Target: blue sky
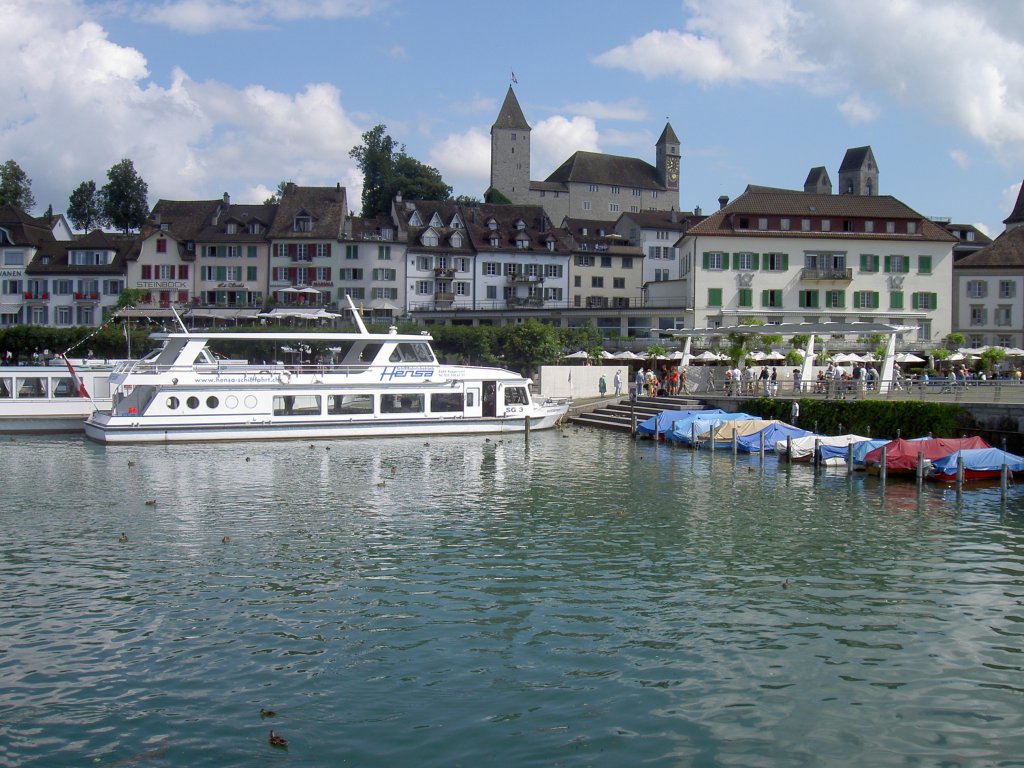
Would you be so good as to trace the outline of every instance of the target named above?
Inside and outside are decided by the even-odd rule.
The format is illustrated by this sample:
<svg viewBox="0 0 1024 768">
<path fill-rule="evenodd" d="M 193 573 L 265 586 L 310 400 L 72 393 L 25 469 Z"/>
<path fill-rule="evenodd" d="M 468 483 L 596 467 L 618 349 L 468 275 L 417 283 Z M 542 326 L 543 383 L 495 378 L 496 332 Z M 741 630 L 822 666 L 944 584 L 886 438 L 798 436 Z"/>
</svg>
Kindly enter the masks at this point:
<svg viewBox="0 0 1024 768">
<path fill-rule="evenodd" d="M 712 211 L 720 194 L 736 197 L 748 183 L 800 189 L 810 167 L 825 165 L 834 183 L 846 148 L 870 144 L 880 167 L 880 192 L 893 195 L 925 215 L 946 217 L 999 234 L 1024 178 L 1024 15 L 1017 0 L 651 0 L 628 6 L 607 0 L 498 3 L 396 0 L 0 0 L 8 40 L 0 50 L 0 160 L 15 158 L 32 179 L 39 214 L 49 203 L 62 212 L 74 187 L 87 178 L 103 185 L 107 168 L 130 156 L 156 199 L 205 199 L 229 192 L 235 202 L 259 202 L 284 179 L 306 184 L 344 184 L 357 213 L 361 179 L 347 152 L 378 122 L 416 158 L 438 168 L 457 194 L 482 195 L 489 181 L 489 132 L 514 70 L 516 94 L 533 129 L 531 178 L 542 179 L 575 150 L 593 150 L 654 160 L 654 144 L 668 117 L 682 143 L 681 206 Z"/>
</svg>

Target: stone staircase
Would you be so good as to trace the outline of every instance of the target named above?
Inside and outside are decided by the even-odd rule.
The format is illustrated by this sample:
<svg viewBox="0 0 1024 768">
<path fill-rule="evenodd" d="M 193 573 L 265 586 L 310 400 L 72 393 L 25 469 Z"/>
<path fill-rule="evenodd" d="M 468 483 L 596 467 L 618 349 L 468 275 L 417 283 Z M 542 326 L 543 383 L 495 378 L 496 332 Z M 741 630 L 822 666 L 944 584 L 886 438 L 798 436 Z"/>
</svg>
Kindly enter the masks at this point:
<svg viewBox="0 0 1024 768">
<path fill-rule="evenodd" d="M 631 404 L 628 398 L 602 406 L 590 411 L 578 413 L 569 418 L 571 424 L 621 431 L 629 434 L 631 428 Z M 637 424 L 666 410 L 699 410 L 705 408 L 701 401 L 690 397 L 680 396 L 669 396 L 665 397 L 641 397 L 637 399 L 634 408 Z"/>
</svg>

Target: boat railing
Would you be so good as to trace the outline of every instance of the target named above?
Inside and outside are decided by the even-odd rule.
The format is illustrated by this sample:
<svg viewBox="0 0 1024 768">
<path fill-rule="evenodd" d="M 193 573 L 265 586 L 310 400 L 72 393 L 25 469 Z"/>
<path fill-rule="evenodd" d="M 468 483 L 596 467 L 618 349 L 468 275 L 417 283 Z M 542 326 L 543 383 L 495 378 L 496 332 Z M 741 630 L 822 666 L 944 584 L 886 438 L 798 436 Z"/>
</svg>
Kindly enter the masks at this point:
<svg viewBox="0 0 1024 768">
<path fill-rule="evenodd" d="M 175 375 L 230 376 L 265 376 L 269 374 L 286 374 L 290 376 L 305 375 L 315 377 L 330 374 L 355 375 L 364 373 L 372 367 L 368 364 L 348 365 L 325 363 L 290 364 L 278 362 L 254 363 L 225 362 L 214 364 L 206 363 L 184 364 L 160 364 L 154 361 L 137 360 L 117 365 L 113 373 L 130 373 L 134 375 L 157 376 Z"/>
</svg>

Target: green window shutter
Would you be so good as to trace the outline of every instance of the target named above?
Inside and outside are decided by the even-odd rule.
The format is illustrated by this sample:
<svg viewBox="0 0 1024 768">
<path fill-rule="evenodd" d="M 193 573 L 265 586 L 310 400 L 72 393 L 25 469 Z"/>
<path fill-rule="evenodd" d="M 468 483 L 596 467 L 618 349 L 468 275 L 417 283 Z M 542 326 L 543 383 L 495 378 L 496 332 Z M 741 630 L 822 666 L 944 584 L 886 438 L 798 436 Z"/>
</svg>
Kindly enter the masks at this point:
<svg viewBox="0 0 1024 768">
<path fill-rule="evenodd" d="M 875 309 L 879 308 L 879 292 L 875 291 L 872 294 L 872 299 L 871 308 Z"/>
<path fill-rule="evenodd" d="M 709 260 L 710 254 L 707 252 L 703 252 L 703 269 L 709 269 Z"/>
<path fill-rule="evenodd" d="M 648 251 L 648 258 L 655 258 L 655 246 L 649 246 Z M 705 269 L 707 266 L 707 254 L 705 254 Z"/>
<path fill-rule="evenodd" d="M 253 266 L 249 266 L 247 269 L 247 281 L 253 281 L 257 280 L 257 267 Z"/>
<path fill-rule="evenodd" d="M 803 308 L 807 307 L 809 305 L 805 302 L 808 296 L 806 291 L 800 291 L 798 295 L 798 307 Z"/>
<path fill-rule="evenodd" d="M 884 258 L 884 272 L 889 274 L 891 267 L 891 257 L 887 254 Z"/>
<path fill-rule="evenodd" d="M 742 307 L 752 307 L 752 289 L 745 289 L 739 289 L 739 305 Z"/>
<path fill-rule="evenodd" d="M 915 291 L 912 295 L 912 309 L 919 309 L 919 294 Z"/>
<path fill-rule="evenodd" d="M 788 254 L 782 254 L 782 270 L 787 272 L 788 268 Z"/>
<path fill-rule="evenodd" d="M 669 260 L 676 260 L 677 258 L 678 249 L 674 247 L 669 249 Z"/>
<path fill-rule="evenodd" d="M 257 258 L 257 246 L 253 245 L 249 245 L 247 248 L 247 258 Z"/>
<path fill-rule="evenodd" d="M 226 267 L 218 266 L 216 269 L 216 279 L 219 281 L 226 281 Z"/>
<path fill-rule="evenodd" d="M 838 304 L 836 306 L 839 308 L 845 308 L 845 291 L 839 291 L 837 296 L 838 300 Z"/>
<path fill-rule="evenodd" d="M 924 274 L 930 274 L 932 270 L 932 257 L 923 255 L 918 257 L 918 272 Z"/>
<path fill-rule="evenodd" d="M 902 261 L 902 273 L 909 273 L 910 269 L 910 256 L 905 256 Z"/>
<path fill-rule="evenodd" d="M 903 293 L 900 291 L 890 292 L 890 309 L 903 309 Z"/>
<path fill-rule="evenodd" d="M 733 253 L 731 261 L 731 268 L 735 270 L 740 269 L 740 253 Z M 726 262 L 725 266 L 728 268 L 729 267 L 728 256 L 726 254 Z"/>
<path fill-rule="evenodd" d="M 752 254 L 752 270 L 759 270 L 759 254 Z"/>
<path fill-rule="evenodd" d="M 872 255 L 872 267 L 871 272 L 879 272 L 879 255 Z"/>
<path fill-rule="evenodd" d="M 722 306 L 722 288 L 708 288 L 708 306 L 717 307 Z"/>
<path fill-rule="evenodd" d="M 870 262 L 871 256 L 868 254 L 860 254 L 860 269 L 862 272 L 866 272 L 870 271 Z"/>
<path fill-rule="evenodd" d="M 769 295 L 771 291 L 765 290 L 762 291 L 761 303 L 764 308 L 770 305 Z"/>
<path fill-rule="evenodd" d="M 930 306 L 932 310 L 936 310 L 938 308 L 937 303 L 937 299 L 938 293 L 931 293 L 930 295 L 931 299 Z"/>
</svg>

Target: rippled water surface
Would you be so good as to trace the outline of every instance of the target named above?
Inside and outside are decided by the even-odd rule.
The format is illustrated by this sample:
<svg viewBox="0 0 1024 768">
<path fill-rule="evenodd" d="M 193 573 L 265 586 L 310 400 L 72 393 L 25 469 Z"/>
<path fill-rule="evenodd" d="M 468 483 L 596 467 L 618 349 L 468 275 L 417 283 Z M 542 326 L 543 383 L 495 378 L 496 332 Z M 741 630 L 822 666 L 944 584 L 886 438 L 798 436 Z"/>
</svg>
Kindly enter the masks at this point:
<svg viewBox="0 0 1024 768">
<path fill-rule="evenodd" d="M 834 473 L 815 476 L 808 467 L 634 443 L 620 434 L 571 430 L 502 438 L 430 439 L 103 448 L 76 438 L 2 438 L 3 491 L 0 503 L 0 766 L 238 766 L 268 764 L 383 766 L 845 766 L 1024 765 L 1024 489 L 955 492 Z M 286 751 L 268 745 L 270 727 L 290 741 Z"/>
</svg>

